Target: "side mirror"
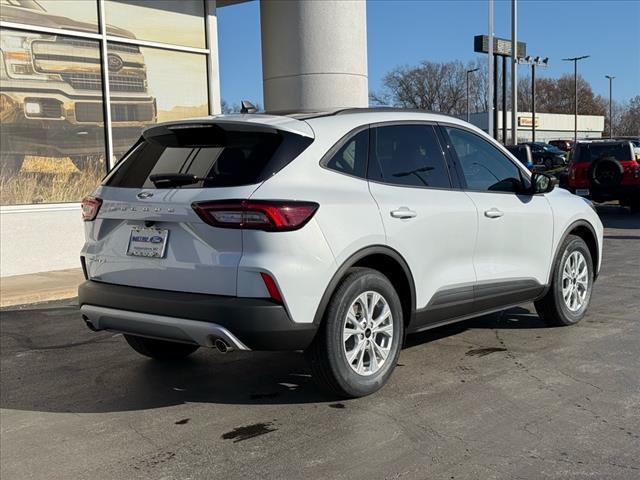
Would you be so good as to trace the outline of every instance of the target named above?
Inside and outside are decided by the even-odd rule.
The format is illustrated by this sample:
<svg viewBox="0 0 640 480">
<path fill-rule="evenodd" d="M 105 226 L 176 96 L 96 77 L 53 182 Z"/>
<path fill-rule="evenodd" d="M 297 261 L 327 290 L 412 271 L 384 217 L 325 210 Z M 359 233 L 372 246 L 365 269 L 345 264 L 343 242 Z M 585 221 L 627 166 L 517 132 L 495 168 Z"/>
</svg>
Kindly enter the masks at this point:
<svg viewBox="0 0 640 480">
<path fill-rule="evenodd" d="M 531 187 L 530 194 L 542 194 L 547 193 L 551 191 L 555 188 L 556 184 L 556 180 L 549 175 L 542 173 L 534 172 L 531 176 Z"/>
</svg>

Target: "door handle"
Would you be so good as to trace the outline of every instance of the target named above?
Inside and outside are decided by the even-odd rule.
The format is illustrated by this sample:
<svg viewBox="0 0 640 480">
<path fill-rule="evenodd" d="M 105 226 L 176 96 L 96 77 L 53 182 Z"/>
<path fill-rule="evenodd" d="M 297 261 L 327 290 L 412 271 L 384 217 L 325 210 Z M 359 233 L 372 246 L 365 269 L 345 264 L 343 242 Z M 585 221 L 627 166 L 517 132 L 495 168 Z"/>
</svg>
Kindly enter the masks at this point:
<svg viewBox="0 0 640 480">
<path fill-rule="evenodd" d="M 390 212 L 390 215 L 394 218 L 404 219 L 413 218 L 417 216 L 417 213 L 407 207 L 399 207 L 399 208 Z"/>
<path fill-rule="evenodd" d="M 503 216 L 504 214 L 505 213 L 496 208 L 490 208 L 492 209 L 485 210 L 484 215 L 489 218 L 498 218 Z"/>
</svg>

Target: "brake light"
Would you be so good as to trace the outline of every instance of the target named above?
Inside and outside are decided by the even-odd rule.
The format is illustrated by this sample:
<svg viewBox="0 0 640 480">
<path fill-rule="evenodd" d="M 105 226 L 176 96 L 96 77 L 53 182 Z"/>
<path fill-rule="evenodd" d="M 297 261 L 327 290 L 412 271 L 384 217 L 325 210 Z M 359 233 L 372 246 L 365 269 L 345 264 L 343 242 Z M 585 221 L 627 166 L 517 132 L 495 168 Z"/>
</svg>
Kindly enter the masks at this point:
<svg viewBox="0 0 640 480">
<path fill-rule="evenodd" d="M 215 227 L 228 228 L 251 229 L 269 231 L 289 231 L 296 230 L 304 226 L 312 217 L 319 207 L 317 203 L 310 202 L 290 201 L 233 200 L 225 201 L 197 202 L 192 204 L 192 208 L 204 222 Z"/>
<path fill-rule="evenodd" d="M 96 217 L 102 204 L 102 199 L 96 197 L 88 196 L 83 199 L 81 203 L 82 213 L 82 217 L 84 221 L 93 221 Z"/>
<path fill-rule="evenodd" d="M 282 296 L 273 278 L 268 274 L 264 272 L 261 272 L 261 276 L 270 296 L 272 300 L 282 304 L 283 302 Z"/>
</svg>

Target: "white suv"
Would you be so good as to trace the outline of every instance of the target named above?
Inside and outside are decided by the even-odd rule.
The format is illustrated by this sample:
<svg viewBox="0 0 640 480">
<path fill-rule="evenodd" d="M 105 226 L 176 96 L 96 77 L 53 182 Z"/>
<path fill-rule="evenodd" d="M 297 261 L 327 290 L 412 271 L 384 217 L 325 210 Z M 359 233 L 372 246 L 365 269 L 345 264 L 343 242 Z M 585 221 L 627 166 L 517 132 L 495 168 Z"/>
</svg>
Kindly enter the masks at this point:
<svg viewBox="0 0 640 480">
<path fill-rule="evenodd" d="M 541 319 L 552 325 L 571 325 L 583 318 L 601 262 L 603 226 L 588 201 L 556 188 L 549 177 L 529 172 L 506 149 L 478 129 L 458 119 L 435 114 L 389 109 L 351 109 L 325 113 L 284 116 L 254 114 L 221 116 L 162 124 L 149 129 L 93 194 L 82 202 L 87 238 L 81 257 L 87 279 L 78 290 L 82 316 L 91 329 L 123 332 L 128 343 L 141 354 L 160 359 L 179 359 L 203 346 L 226 350 L 305 350 L 315 378 L 339 395 L 356 397 L 375 392 L 390 378 L 406 335 L 533 300 Z"/>
</svg>

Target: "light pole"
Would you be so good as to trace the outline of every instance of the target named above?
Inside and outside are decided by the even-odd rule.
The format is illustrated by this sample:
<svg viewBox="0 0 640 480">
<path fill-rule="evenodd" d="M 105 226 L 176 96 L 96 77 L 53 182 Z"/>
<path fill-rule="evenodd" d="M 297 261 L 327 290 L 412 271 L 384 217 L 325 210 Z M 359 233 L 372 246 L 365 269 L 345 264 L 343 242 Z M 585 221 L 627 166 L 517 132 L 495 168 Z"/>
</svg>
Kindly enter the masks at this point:
<svg viewBox="0 0 640 480">
<path fill-rule="evenodd" d="M 518 55 L 517 48 L 518 44 L 517 39 L 517 0 L 511 0 L 511 40 L 512 44 L 511 61 L 511 86 L 512 90 L 511 94 L 512 112 L 511 123 L 512 145 L 517 145 L 518 141 L 517 115 L 518 111 L 517 98 L 518 81 L 517 80 Z"/>
<path fill-rule="evenodd" d="M 517 63 L 522 64 L 531 65 L 532 71 L 532 77 L 531 75 L 532 83 L 531 87 L 532 95 L 532 142 L 535 142 L 536 138 L 536 108 L 535 97 L 536 93 L 535 88 L 535 68 L 538 66 L 545 68 L 548 66 L 548 57 L 543 58 L 538 56 L 534 58 L 531 56 L 527 56 L 519 59 Z"/>
<path fill-rule="evenodd" d="M 470 73 L 472 73 L 479 70 L 479 68 L 474 68 L 476 69 L 467 70 L 466 73 L 466 100 L 467 122 L 470 122 L 470 104 L 469 100 L 470 94 L 470 82 L 469 78 Z"/>
<path fill-rule="evenodd" d="M 612 82 L 615 77 L 616 76 L 605 75 L 606 78 L 609 79 L 609 107 L 610 135 L 610 139 L 613 138 L 613 126 L 612 105 Z"/>
<path fill-rule="evenodd" d="M 564 61 L 570 61 L 574 62 L 574 88 L 575 92 L 574 101 L 574 142 L 577 142 L 577 133 L 578 111 L 578 97 L 577 74 L 577 62 L 590 57 L 590 55 L 584 55 L 584 56 L 562 59 Z"/>
</svg>

